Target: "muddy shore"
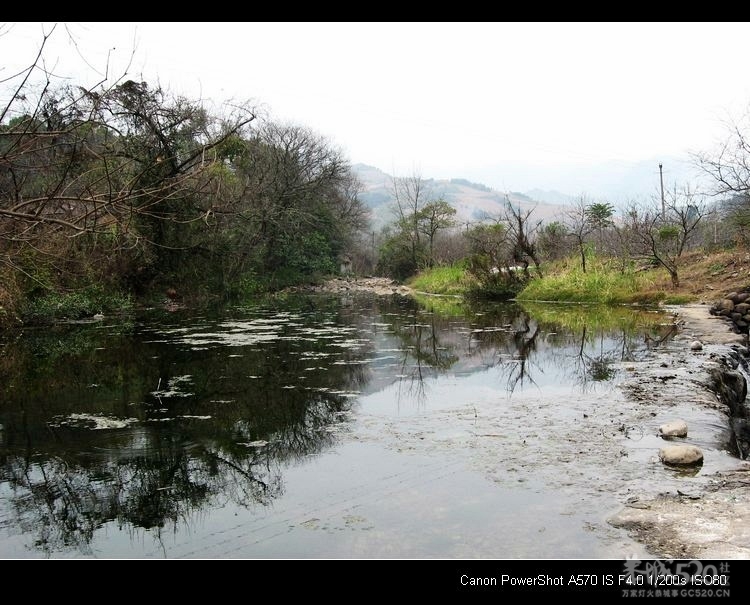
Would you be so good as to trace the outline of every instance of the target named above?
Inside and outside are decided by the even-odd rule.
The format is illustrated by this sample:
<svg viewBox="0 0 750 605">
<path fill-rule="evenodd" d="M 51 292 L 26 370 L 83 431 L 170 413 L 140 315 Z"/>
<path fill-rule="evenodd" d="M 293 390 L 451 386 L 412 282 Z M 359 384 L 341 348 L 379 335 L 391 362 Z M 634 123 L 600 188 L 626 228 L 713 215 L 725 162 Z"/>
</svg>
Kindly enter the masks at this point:
<svg viewBox="0 0 750 605">
<path fill-rule="evenodd" d="M 750 463 L 737 459 L 737 467 L 699 476 L 685 476 L 685 486 L 666 490 L 655 495 L 631 499 L 619 513 L 608 520 L 613 526 L 626 529 L 632 537 L 643 544 L 655 557 L 667 559 L 750 558 Z M 655 349 L 646 361 L 631 365 L 628 377 L 619 385 L 627 398 L 638 403 L 645 409 L 652 408 L 660 412 L 672 408 L 676 417 L 687 407 L 698 408 L 716 415 L 717 432 L 731 425 L 730 403 L 726 401 L 727 390 L 740 390 L 745 383 L 737 369 L 748 354 L 746 337 L 732 332 L 729 321 L 710 315 L 709 304 L 671 307 L 681 331 L 668 345 Z M 706 462 L 719 455 L 718 448 L 703 448 Z M 690 347 L 696 342 L 703 344 L 698 351 Z M 689 434 L 679 442 L 691 443 Z"/>
</svg>

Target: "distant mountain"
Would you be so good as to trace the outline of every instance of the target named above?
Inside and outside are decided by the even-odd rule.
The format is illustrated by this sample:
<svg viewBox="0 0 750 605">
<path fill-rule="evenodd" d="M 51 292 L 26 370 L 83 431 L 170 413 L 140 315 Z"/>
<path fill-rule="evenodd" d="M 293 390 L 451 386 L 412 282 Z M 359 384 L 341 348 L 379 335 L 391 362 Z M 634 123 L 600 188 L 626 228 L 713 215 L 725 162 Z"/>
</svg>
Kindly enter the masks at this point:
<svg viewBox="0 0 750 605">
<path fill-rule="evenodd" d="M 632 201 L 648 201 L 659 197 L 660 191 L 659 163 L 663 165 L 663 178 L 665 191 L 691 183 L 693 187 L 710 186 L 706 181 L 706 176 L 697 169 L 691 157 L 685 155 L 655 156 L 636 161 L 616 160 L 594 163 L 576 162 L 545 164 L 516 161 L 503 161 L 465 169 L 462 176 L 473 181 L 478 181 L 502 191 L 509 189 L 523 192 L 533 199 L 554 204 L 567 204 L 573 202 L 583 194 L 592 199 L 611 203 L 622 208 Z"/>
<path fill-rule="evenodd" d="M 526 192 L 526 195 L 533 199 L 553 204 L 568 205 L 574 203 L 574 197 L 555 190 L 544 190 L 536 188 Z"/>
<path fill-rule="evenodd" d="M 458 221 L 462 223 L 476 221 L 489 216 L 498 216 L 503 212 L 508 201 L 515 207 L 520 208 L 524 211 L 533 209 L 535 219 L 552 220 L 562 214 L 565 208 L 559 204 L 536 200 L 532 196 L 515 192 L 501 193 L 483 184 L 470 181 L 462 178 L 440 179 L 422 178 L 427 196 L 434 199 L 442 198 L 456 208 Z M 353 169 L 363 186 L 360 197 L 372 211 L 373 228 L 379 229 L 394 219 L 392 207 L 395 201 L 392 190 L 392 176 L 375 167 L 363 164 L 354 164 Z"/>
</svg>

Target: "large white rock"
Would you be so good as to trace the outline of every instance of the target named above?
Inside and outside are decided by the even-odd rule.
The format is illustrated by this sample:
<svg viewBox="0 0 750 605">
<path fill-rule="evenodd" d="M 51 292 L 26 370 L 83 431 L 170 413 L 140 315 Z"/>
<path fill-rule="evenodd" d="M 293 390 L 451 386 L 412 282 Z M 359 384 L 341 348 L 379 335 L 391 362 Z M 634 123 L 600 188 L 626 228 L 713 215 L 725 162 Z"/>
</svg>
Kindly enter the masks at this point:
<svg viewBox="0 0 750 605">
<path fill-rule="evenodd" d="M 688 433 L 688 427 L 686 422 L 682 420 L 676 420 L 664 424 L 660 426 L 659 431 L 660 436 L 667 438 L 672 437 L 686 437 Z"/>
<path fill-rule="evenodd" d="M 701 464 L 703 461 L 703 453 L 698 447 L 690 445 L 672 445 L 660 449 L 659 453 L 659 457 L 664 464 L 676 466 L 688 466 Z"/>
</svg>

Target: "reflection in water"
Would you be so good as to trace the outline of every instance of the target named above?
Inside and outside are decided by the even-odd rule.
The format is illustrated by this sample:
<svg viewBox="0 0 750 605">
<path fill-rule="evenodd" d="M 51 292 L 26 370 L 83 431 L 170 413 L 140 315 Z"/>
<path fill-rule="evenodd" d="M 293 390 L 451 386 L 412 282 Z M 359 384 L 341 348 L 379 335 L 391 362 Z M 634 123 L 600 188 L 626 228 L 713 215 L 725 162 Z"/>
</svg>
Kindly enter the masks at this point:
<svg viewBox="0 0 750 605">
<path fill-rule="evenodd" d="M 0 530 L 28 535 L 34 548 L 49 554 L 67 550 L 89 555 L 93 535 L 109 524 L 161 540 L 164 529 L 176 533 L 188 529 L 191 520 L 229 504 L 253 510 L 284 496 L 284 468 L 336 446 L 339 431 L 357 418 L 351 407 L 360 393 L 373 393 L 397 383 L 397 400 L 429 407 L 431 381 L 446 372 L 457 376 L 490 371 L 510 392 L 566 376 L 569 383 L 585 386 L 613 377 L 612 360 L 633 358 L 634 344 L 659 316 L 629 312 L 628 325 L 571 327 L 560 312 L 551 321 L 513 305 L 494 305 L 445 315 L 405 298 L 358 297 L 343 305 L 331 297 L 288 299 L 256 308 L 238 308 L 212 316 L 166 316 L 147 312 L 137 322 L 63 327 L 25 334 L 18 342 L 5 344 L 0 364 L 3 387 L 0 408 Z"/>
</svg>

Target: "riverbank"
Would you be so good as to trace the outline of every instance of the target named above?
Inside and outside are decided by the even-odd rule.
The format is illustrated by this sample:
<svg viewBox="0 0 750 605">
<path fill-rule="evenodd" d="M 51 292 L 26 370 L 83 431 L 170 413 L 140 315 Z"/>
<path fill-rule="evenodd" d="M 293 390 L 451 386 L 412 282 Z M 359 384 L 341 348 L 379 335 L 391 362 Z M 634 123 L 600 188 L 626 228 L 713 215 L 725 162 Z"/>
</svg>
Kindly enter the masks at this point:
<svg viewBox="0 0 750 605">
<path fill-rule="evenodd" d="M 645 361 L 627 366 L 628 376 L 618 385 L 629 401 L 638 404 L 639 415 L 646 422 L 647 432 L 656 432 L 661 421 L 696 413 L 712 415 L 715 427 L 714 440 L 731 447 L 730 416 L 729 402 L 725 400 L 733 391 L 742 391 L 745 382 L 737 378 L 736 368 L 747 355 L 747 337 L 733 333 L 728 321 L 710 315 L 709 306 L 696 304 L 673 308 L 681 325 L 680 332 L 668 345 L 655 348 Z M 737 459 L 736 467 L 703 474 L 703 470 L 725 454 L 720 447 L 703 447 L 704 469 L 683 474 L 683 485 L 679 486 L 680 471 L 672 471 L 679 485 L 648 497 L 637 495 L 629 499 L 621 511 L 608 520 L 612 525 L 627 530 L 632 537 L 644 544 L 655 557 L 667 559 L 750 558 L 750 463 Z M 696 437 L 690 433 L 678 442 L 693 443 Z M 656 465 L 654 448 L 649 454 L 648 463 Z M 699 341 L 703 347 L 692 346 Z M 651 422 L 646 419 L 653 414 Z"/>
<path fill-rule="evenodd" d="M 678 305 L 718 301 L 730 293 L 746 291 L 750 282 L 750 253 L 741 248 L 714 252 L 694 251 L 681 255 L 679 262 L 679 282 L 676 286 L 663 268 L 646 265 L 638 267 L 630 265 L 625 266 L 617 259 L 593 257 L 587 261 L 587 270 L 583 272 L 578 257 L 565 258 L 547 263 L 543 266 L 544 278 L 532 278 L 516 296 L 517 300 L 536 301 L 574 302 L 596 304 L 651 304 Z M 409 280 L 408 285 L 421 293 L 465 295 L 473 291 L 481 295 L 482 288 L 476 278 L 469 275 L 464 262 L 453 265 L 427 269 Z"/>
<path fill-rule="evenodd" d="M 408 286 L 400 284 L 396 281 L 386 277 L 335 277 L 318 284 L 287 287 L 284 292 L 306 293 L 316 293 L 341 294 L 369 292 L 378 295 L 388 295 L 397 294 L 405 296 L 412 295 L 415 291 Z"/>
</svg>

